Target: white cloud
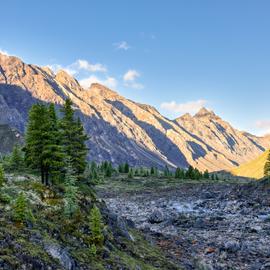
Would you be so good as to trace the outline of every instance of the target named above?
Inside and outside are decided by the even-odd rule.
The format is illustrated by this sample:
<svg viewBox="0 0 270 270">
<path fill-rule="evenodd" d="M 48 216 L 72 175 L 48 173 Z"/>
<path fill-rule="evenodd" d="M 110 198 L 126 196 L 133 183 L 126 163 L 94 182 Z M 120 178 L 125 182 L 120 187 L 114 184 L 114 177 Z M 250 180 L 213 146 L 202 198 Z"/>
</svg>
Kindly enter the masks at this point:
<svg viewBox="0 0 270 270">
<path fill-rule="evenodd" d="M 117 80 L 115 78 L 111 77 L 106 77 L 105 81 L 93 75 L 92 75 L 88 77 L 79 81 L 79 82 L 83 88 L 88 89 L 91 85 L 91 84 L 95 83 L 99 83 L 106 86 L 110 88 L 116 88 L 117 84 Z"/>
<path fill-rule="evenodd" d="M 144 87 L 144 85 L 140 83 L 139 83 L 135 80 L 141 76 L 139 72 L 135 70 L 131 69 L 127 71 L 123 76 L 124 85 L 127 87 L 137 89 L 143 89 Z"/>
<path fill-rule="evenodd" d="M 9 56 L 9 54 L 6 50 L 2 50 L 0 47 L 0 53 L 4 55 Z"/>
<path fill-rule="evenodd" d="M 262 134 L 270 134 L 270 120 L 260 120 L 256 122 L 256 127 L 262 131 Z"/>
<path fill-rule="evenodd" d="M 140 77 L 140 73 L 138 71 L 134 70 L 129 70 L 124 74 L 123 79 L 123 80 L 127 82 L 128 81 L 135 81 L 136 78 Z"/>
<path fill-rule="evenodd" d="M 99 63 L 93 64 L 90 63 L 86 60 L 78 59 L 76 62 L 70 65 L 72 67 L 84 70 L 91 72 L 106 72 L 107 70 L 107 68 L 103 65 Z"/>
<path fill-rule="evenodd" d="M 192 101 L 184 103 L 177 103 L 174 101 L 169 102 L 165 102 L 161 104 L 161 108 L 171 112 L 178 113 L 189 113 L 193 114 L 206 105 L 207 101 L 205 100 L 199 100 L 195 101 Z"/>
<path fill-rule="evenodd" d="M 64 70 L 68 73 L 73 76 L 76 74 L 77 74 L 82 70 L 84 70 L 88 72 L 107 72 L 107 68 L 103 65 L 99 63 L 93 64 L 90 63 L 86 60 L 78 59 L 73 63 L 64 67 L 62 65 L 58 64 L 46 65 L 55 73 L 57 73 L 60 69 Z"/>
<path fill-rule="evenodd" d="M 125 41 L 122 41 L 120 42 L 112 44 L 116 47 L 116 49 L 120 50 L 124 50 L 126 51 L 131 48 L 129 44 Z"/>
</svg>

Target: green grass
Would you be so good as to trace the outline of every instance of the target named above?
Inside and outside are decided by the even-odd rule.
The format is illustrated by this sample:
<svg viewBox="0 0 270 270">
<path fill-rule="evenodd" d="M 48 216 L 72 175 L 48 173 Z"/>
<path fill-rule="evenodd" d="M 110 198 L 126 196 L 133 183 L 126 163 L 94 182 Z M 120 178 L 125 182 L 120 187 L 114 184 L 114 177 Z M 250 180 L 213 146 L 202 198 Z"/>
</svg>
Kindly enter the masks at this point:
<svg viewBox="0 0 270 270">
<path fill-rule="evenodd" d="M 264 177 L 264 167 L 268 157 L 269 153 L 270 150 L 267 150 L 261 155 L 255 159 L 232 170 L 232 174 L 238 176 L 247 177 L 256 179 L 260 179 Z"/>
<path fill-rule="evenodd" d="M 173 177 L 169 178 L 157 177 L 135 177 L 130 179 L 126 175 L 122 175 L 109 178 L 105 178 L 102 183 L 101 183 L 96 186 L 96 190 L 99 192 L 104 192 L 108 193 L 112 192 L 123 193 L 141 192 L 139 191 L 148 192 L 160 191 L 168 189 L 175 189 L 183 185 L 190 184 L 205 184 L 228 183 L 239 183 L 241 180 L 237 178 L 229 178 L 227 174 L 219 180 L 203 179 L 199 180 L 183 179 L 176 179 Z"/>
</svg>

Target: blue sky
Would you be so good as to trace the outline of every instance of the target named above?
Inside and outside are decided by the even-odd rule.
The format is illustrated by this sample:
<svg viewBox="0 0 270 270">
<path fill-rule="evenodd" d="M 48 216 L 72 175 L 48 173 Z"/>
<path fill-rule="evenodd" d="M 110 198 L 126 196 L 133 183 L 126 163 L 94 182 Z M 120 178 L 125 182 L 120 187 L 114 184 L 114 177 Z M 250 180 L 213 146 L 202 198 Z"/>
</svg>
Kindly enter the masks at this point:
<svg viewBox="0 0 270 270">
<path fill-rule="evenodd" d="M 155 106 L 158 110 L 169 118 L 177 117 L 187 111 L 194 112 L 202 105 L 212 109 L 219 115 L 239 129 L 261 134 L 270 131 L 270 15 L 270 2 L 261 0 L 213 1 L 150 0 L 144 1 L 109 0 L 85 1 L 19 1 L 8 0 L 1 3 L 0 49 L 21 58 L 28 63 L 51 66 L 55 69 L 64 68 L 70 72 L 85 85 L 97 80 L 106 84 L 128 98 Z"/>
</svg>

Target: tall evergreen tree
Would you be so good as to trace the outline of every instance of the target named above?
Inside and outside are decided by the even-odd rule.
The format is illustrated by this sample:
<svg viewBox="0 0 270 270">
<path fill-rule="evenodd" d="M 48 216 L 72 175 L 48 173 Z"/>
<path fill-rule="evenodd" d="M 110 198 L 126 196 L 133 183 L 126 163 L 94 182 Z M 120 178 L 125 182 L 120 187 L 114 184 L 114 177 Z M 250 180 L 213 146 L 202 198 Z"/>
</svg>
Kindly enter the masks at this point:
<svg viewBox="0 0 270 270">
<path fill-rule="evenodd" d="M 26 133 L 26 142 L 24 150 L 25 152 L 25 161 L 27 165 L 33 169 L 39 170 L 41 175 L 42 183 L 48 184 L 47 178 L 48 176 L 48 170 L 49 170 L 46 159 L 47 159 L 47 152 L 45 149 L 48 139 L 48 133 L 49 123 L 48 112 L 46 106 L 42 104 L 34 104 L 30 110 L 29 115 L 29 120 Z"/>
<path fill-rule="evenodd" d="M 62 109 L 63 117 L 60 122 L 60 125 L 62 133 L 62 138 L 63 150 L 67 158 L 70 159 L 72 166 L 77 174 L 82 174 L 84 171 L 87 163 L 86 162 L 87 148 L 85 144 L 87 137 L 84 132 L 83 127 L 79 118 L 75 122 L 74 117 L 74 111 L 72 107 L 72 103 L 70 99 L 67 99 Z"/>
<path fill-rule="evenodd" d="M 124 173 L 129 173 L 129 168 L 130 168 L 128 163 L 126 162 L 124 165 Z"/>
<path fill-rule="evenodd" d="M 47 110 L 48 110 L 48 123 L 46 143 L 44 149 L 44 156 L 45 158 L 44 163 L 45 163 L 48 170 L 47 174 L 50 174 L 51 180 L 53 182 L 59 180 L 61 172 L 63 171 L 64 163 L 64 156 L 62 144 L 61 139 L 61 135 L 59 127 L 59 122 L 56 115 L 55 108 L 53 104 L 50 104 L 50 105 Z M 48 183 L 48 175 L 46 175 L 46 180 Z"/>
</svg>

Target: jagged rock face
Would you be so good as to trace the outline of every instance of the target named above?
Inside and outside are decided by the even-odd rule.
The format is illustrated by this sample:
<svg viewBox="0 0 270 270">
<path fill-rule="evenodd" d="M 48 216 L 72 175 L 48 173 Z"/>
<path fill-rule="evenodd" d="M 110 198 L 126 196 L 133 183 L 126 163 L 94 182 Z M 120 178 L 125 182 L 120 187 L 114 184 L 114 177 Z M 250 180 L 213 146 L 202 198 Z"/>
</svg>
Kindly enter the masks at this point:
<svg viewBox="0 0 270 270">
<path fill-rule="evenodd" d="M 38 102 L 54 102 L 59 108 L 68 96 L 73 102 L 77 115 L 81 117 L 86 131 L 89 136 L 89 158 L 98 161 L 109 160 L 116 164 L 127 161 L 132 165 L 157 166 L 161 167 L 166 164 L 173 167 L 177 166 L 186 167 L 190 164 L 201 169 L 217 170 L 228 169 L 253 158 L 270 146 L 270 139 L 256 137 L 236 130 L 213 113 L 203 108 L 196 116 L 186 115 L 174 121 L 169 120 L 161 115 L 156 109 L 148 105 L 140 104 L 124 98 L 113 91 L 99 84 L 94 84 L 87 90 L 83 89 L 77 81 L 63 70 L 55 74 L 47 68 L 43 68 L 33 65 L 27 65 L 17 58 L 0 54 L 0 123 L 6 123 L 24 132 L 27 119 L 27 113 L 32 104 Z"/>
</svg>

